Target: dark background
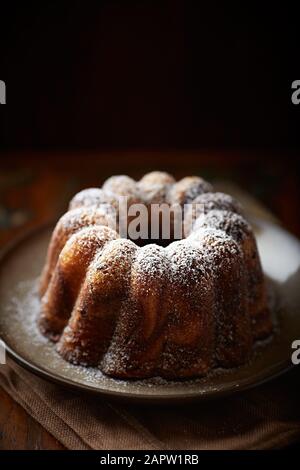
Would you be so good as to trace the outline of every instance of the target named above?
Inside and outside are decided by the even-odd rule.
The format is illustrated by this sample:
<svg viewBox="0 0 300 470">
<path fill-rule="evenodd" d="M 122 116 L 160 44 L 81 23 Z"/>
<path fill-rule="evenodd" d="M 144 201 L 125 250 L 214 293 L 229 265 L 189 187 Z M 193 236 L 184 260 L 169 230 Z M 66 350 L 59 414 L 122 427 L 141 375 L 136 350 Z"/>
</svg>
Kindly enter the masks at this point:
<svg viewBox="0 0 300 470">
<path fill-rule="evenodd" d="M 5 200 L 3 212 L 18 210 L 23 198 L 19 185 L 25 190 L 37 180 L 42 188 L 48 184 L 42 178 L 54 179 L 63 174 L 70 187 L 67 197 L 73 192 L 90 185 L 101 185 L 104 179 L 112 174 L 125 173 L 137 178 L 151 169 L 165 169 L 178 177 L 190 174 L 199 174 L 209 179 L 220 178 L 233 181 L 261 200 L 291 231 L 300 235 L 300 198 L 299 143 L 300 107 L 291 103 L 291 83 L 299 78 L 298 17 L 294 7 L 272 2 L 195 2 L 178 0 L 168 1 L 76 1 L 70 2 L 1 2 L 0 55 L 0 79 L 5 80 L 7 88 L 7 104 L 0 107 L 0 163 L 3 175 L 0 180 L 0 199 Z M 47 196 L 44 208 L 53 204 Z M 13 196 L 5 196 L 7 187 Z M 58 191 L 53 183 L 53 194 Z"/>
<path fill-rule="evenodd" d="M 175 0 L 155 2 L 143 1 L 122 1 L 86 2 L 76 0 L 72 2 L 6 2 L 1 4 L 0 78 L 7 83 L 7 103 L 5 110 L 1 109 L 1 125 L 0 136 L 2 149 L 67 149 L 182 148 L 226 148 L 243 149 L 270 148 L 278 151 L 298 148 L 298 134 L 300 108 L 291 104 L 291 82 L 299 77 L 296 70 L 299 53 L 297 45 L 297 14 L 293 8 L 266 2 L 231 4 L 227 2 L 194 2 Z"/>
</svg>

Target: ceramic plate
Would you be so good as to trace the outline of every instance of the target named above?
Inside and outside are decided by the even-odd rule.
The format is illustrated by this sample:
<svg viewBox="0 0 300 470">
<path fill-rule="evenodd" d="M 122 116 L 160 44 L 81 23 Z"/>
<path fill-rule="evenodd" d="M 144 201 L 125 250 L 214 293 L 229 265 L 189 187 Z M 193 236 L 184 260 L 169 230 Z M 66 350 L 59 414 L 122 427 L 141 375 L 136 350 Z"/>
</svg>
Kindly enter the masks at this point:
<svg viewBox="0 0 300 470">
<path fill-rule="evenodd" d="M 8 354 L 17 362 L 32 372 L 66 387 L 81 391 L 122 399 L 146 402 L 174 402 L 204 399 L 217 397 L 253 387 L 282 373 L 291 367 L 292 342 L 300 337 L 300 242 L 277 225 L 257 219 L 254 226 L 263 267 L 270 287 L 272 307 L 278 326 L 272 340 L 258 345 L 251 362 L 241 367 L 230 370 L 216 370 L 206 378 L 177 382 L 169 382 L 158 378 L 142 381 L 126 381 L 116 380 L 105 376 L 98 369 L 74 366 L 65 361 L 57 354 L 53 345 L 38 332 L 36 325 L 36 320 L 39 310 L 39 300 L 37 294 L 37 281 L 43 265 L 52 227 L 46 227 L 28 235 L 10 246 L 2 256 L 0 266 L 0 336 L 6 344 Z"/>
</svg>

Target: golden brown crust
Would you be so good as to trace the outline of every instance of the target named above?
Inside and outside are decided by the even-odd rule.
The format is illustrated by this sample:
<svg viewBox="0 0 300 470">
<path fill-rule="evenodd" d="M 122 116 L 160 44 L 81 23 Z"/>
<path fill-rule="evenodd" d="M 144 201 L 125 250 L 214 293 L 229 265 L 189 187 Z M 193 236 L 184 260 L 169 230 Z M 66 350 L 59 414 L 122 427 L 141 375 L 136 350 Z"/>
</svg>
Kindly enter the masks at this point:
<svg viewBox="0 0 300 470">
<path fill-rule="evenodd" d="M 192 176 L 190 177 L 186 177 L 174 184 L 169 193 L 167 201 L 171 204 L 177 204 L 183 205 L 192 202 L 195 198 L 201 194 L 214 191 L 212 185 L 201 178 L 196 176 Z"/>
<path fill-rule="evenodd" d="M 58 346 L 58 351 L 69 361 L 86 365 L 97 365 L 108 348 L 113 335 L 117 319 L 117 313 L 128 289 L 131 264 L 137 247 L 130 240 L 118 239 L 107 243 L 101 252 L 97 254 L 88 271 L 70 320 L 61 337 Z M 122 262 L 120 266 L 120 257 Z"/>
<path fill-rule="evenodd" d="M 196 224 L 196 229 L 211 228 L 223 231 L 235 241 L 239 246 L 243 254 L 247 278 L 247 288 L 245 294 L 248 298 L 248 309 L 252 324 L 253 335 L 255 339 L 261 339 L 269 335 L 272 330 L 272 325 L 271 316 L 267 304 L 267 300 L 264 277 L 259 257 L 255 238 L 251 227 L 241 215 L 226 211 L 213 210 L 199 218 Z"/>
<path fill-rule="evenodd" d="M 39 324 L 42 331 L 53 340 L 57 340 L 61 334 L 70 317 L 88 268 L 96 253 L 103 248 L 108 241 L 118 238 L 117 232 L 105 226 L 92 226 L 80 230 L 74 233 L 66 243 L 59 256 L 55 269 L 48 286 L 45 294 L 42 298 L 42 309 Z"/>
<path fill-rule="evenodd" d="M 86 207 L 70 210 L 61 217 L 56 226 L 52 235 L 47 254 L 46 262 L 41 276 L 40 287 L 40 291 L 41 295 L 44 295 L 48 287 L 52 274 L 54 271 L 59 255 L 70 237 L 83 228 L 96 225 L 101 226 L 106 226 L 114 228 L 114 219 L 108 214 L 107 214 L 101 209 L 91 206 L 93 207 Z"/>
<path fill-rule="evenodd" d="M 59 221 L 53 233 L 41 282 L 42 311 L 39 323 L 42 332 L 58 343 L 57 350 L 67 360 L 76 364 L 99 366 L 104 373 L 119 378 L 143 378 L 157 375 L 173 379 L 205 375 L 214 367 L 232 367 L 246 362 L 251 355 L 253 343 L 256 339 L 268 336 L 272 329 L 271 316 L 267 305 L 264 279 L 254 236 L 250 227 L 243 217 L 240 205 L 232 197 L 219 193 L 214 193 L 211 185 L 199 177 L 188 177 L 176 183 L 172 176 L 163 172 L 151 172 L 137 182 L 126 176 L 109 177 L 101 189 L 93 188 L 79 192 L 70 203 L 70 209 Z M 172 243 L 165 248 L 152 244 L 140 248 L 130 240 L 119 238 L 112 213 L 117 211 L 118 196 L 128 196 L 130 204 L 141 201 L 149 206 L 154 203 L 202 204 L 203 208 L 194 226 L 190 228 L 186 239 Z"/>
<path fill-rule="evenodd" d="M 248 279 L 243 252 L 235 241 L 223 232 L 209 228 L 201 231 L 200 238 L 201 248 L 205 254 L 206 259 L 212 268 L 212 278 L 214 283 L 215 301 L 215 318 L 216 336 L 215 355 L 217 363 L 223 367 L 231 367 L 245 363 L 250 356 L 252 350 L 253 336 L 251 329 L 251 321 L 249 313 L 249 300 L 247 294 L 247 285 Z"/>
</svg>

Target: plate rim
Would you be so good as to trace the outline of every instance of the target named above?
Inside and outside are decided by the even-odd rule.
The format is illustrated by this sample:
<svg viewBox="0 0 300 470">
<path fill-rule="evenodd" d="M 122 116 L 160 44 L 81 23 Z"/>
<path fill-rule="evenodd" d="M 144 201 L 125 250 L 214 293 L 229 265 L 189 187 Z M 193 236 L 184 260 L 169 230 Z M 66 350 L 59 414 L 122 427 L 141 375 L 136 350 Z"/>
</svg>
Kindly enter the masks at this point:
<svg viewBox="0 0 300 470">
<path fill-rule="evenodd" d="M 278 364 L 271 373 L 262 375 L 259 379 L 254 382 L 248 382 L 249 378 L 245 379 L 237 386 L 231 385 L 224 389 L 220 389 L 207 392 L 188 391 L 178 394 L 174 393 L 170 394 L 161 394 L 157 393 L 151 394 L 123 391 L 117 391 L 106 389 L 101 386 L 97 388 L 57 375 L 30 361 L 21 356 L 5 342 L 6 352 L 13 361 L 17 364 L 40 378 L 44 379 L 62 387 L 78 393 L 83 392 L 101 398 L 107 397 L 113 399 L 128 401 L 134 401 L 145 404 L 158 403 L 168 403 L 172 404 L 177 403 L 213 400 L 222 398 L 253 389 L 261 385 L 277 378 L 293 369 L 295 366 L 289 361 L 284 361 Z"/>
</svg>

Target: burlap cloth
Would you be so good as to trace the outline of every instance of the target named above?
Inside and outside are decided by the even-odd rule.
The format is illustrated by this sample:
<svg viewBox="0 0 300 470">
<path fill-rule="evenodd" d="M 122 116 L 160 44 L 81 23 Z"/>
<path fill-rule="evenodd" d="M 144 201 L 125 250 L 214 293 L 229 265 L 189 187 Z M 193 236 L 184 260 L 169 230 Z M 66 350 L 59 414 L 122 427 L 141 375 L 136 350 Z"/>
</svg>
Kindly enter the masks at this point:
<svg viewBox="0 0 300 470">
<path fill-rule="evenodd" d="M 146 450 L 233 449 L 260 449 L 281 448 L 300 439 L 300 369 L 296 368 L 289 373 L 265 385 L 241 394 L 215 401 L 173 406 L 145 406 L 127 405 L 87 396 L 77 395 L 32 375 L 9 360 L 7 366 L 0 366 L 0 385 L 42 425 L 65 446 L 70 449 L 142 449 Z"/>
<path fill-rule="evenodd" d="M 171 406 L 146 406 L 127 405 L 87 396 L 78 395 L 34 376 L 9 360 L 6 366 L 0 365 L 0 385 L 32 416 L 68 449 L 102 449 L 106 450 L 117 449 L 171 450 L 208 449 L 260 449 L 281 448 L 300 439 L 300 367 L 269 383 L 252 390 L 217 401 Z M 251 213 L 274 221 L 273 216 L 254 200 L 231 185 L 228 191 L 240 197 Z"/>
</svg>

